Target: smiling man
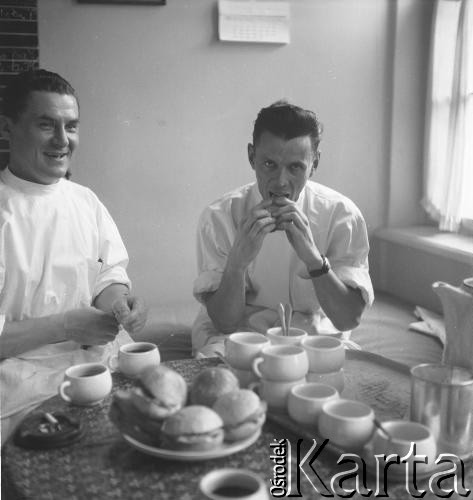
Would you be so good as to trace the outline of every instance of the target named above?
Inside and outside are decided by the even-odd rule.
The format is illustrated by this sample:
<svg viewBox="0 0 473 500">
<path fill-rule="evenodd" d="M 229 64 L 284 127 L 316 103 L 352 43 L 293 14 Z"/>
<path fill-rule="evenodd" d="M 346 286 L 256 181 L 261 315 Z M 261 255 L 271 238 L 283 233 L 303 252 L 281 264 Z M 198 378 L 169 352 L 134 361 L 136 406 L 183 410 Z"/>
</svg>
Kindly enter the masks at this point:
<svg viewBox="0 0 473 500">
<path fill-rule="evenodd" d="M 18 74 L 5 90 L 1 123 L 2 136 L 10 141 L 10 159 L 8 167 L 0 173 L 0 344 L 1 426 L 2 442 L 7 438 L 24 415 L 43 400 L 56 393 L 66 368 L 73 364 L 91 361 L 105 361 L 123 343 L 132 341 L 128 333 L 139 331 L 146 321 L 146 308 L 141 300 L 129 294 L 130 282 L 126 272 L 128 256 L 116 226 L 107 210 L 90 189 L 65 179 L 70 169 L 72 156 L 79 143 L 79 107 L 75 91 L 67 81 L 55 73 L 43 70 Z"/>
<path fill-rule="evenodd" d="M 205 209 L 199 221 L 197 242 L 198 276 L 194 283 L 194 294 L 203 306 L 193 326 L 193 347 L 196 354 L 206 356 L 222 352 L 225 335 L 238 330 L 249 329 L 265 333 L 268 328 L 278 325 L 277 307 L 279 303 L 290 303 L 295 311 L 291 323 L 311 333 L 349 332 L 358 325 L 365 306 L 373 301 L 373 292 L 368 270 L 368 238 L 365 222 L 359 210 L 351 200 L 334 190 L 310 180 L 319 165 L 322 126 L 314 113 L 282 101 L 260 110 L 254 125 L 253 143 L 248 145 L 248 157 L 257 181 L 228 193 Z"/>
</svg>

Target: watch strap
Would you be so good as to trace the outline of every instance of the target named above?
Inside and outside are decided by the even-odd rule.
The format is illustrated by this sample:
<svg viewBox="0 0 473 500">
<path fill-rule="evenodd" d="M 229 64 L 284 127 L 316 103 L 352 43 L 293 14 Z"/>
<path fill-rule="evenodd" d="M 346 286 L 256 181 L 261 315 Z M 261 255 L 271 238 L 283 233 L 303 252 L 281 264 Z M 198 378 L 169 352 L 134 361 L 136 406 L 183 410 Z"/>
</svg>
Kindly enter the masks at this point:
<svg viewBox="0 0 473 500">
<path fill-rule="evenodd" d="M 308 273 L 311 278 L 316 278 L 328 273 L 330 271 L 331 267 L 329 262 L 326 256 L 322 254 L 321 256 L 322 258 L 322 266 L 320 269 L 310 270 L 309 269 Z"/>
</svg>

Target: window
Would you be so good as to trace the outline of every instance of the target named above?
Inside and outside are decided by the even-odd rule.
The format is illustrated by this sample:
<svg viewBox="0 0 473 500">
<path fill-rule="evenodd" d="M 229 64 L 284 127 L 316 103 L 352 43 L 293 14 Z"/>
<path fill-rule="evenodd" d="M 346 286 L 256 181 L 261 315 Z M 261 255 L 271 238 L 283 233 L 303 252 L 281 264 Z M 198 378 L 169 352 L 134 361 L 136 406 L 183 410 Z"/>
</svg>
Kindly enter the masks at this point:
<svg viewBox="0 0 473 500">
<path fill-rule="evenodd" d="M 427 106 L 428 113 L 427 120 L 425 158 L 425 190 L 423 204 L 430 216 L 439 221 L 439 229 L 457 232 L 473 223 L 473 0 L 436 0 L 432 31 L 429 90 Z"/>
</svg>

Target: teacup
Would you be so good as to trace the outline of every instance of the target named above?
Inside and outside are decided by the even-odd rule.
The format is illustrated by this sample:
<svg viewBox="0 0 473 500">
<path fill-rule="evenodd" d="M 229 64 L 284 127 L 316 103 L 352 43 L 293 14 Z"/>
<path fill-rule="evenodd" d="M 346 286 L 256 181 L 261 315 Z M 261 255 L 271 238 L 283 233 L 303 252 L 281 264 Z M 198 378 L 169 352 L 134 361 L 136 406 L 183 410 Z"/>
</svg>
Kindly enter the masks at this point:
<svg viewBox="0 0 473 500">
<path fill-rule="evenodd" d="M 290 327 L 286 336 L 283 332 L 282 327 L 275 327 L 267 329 L 266 336 L 270 339 L 271 343 L 275 345 L 280 344 L 292 344 L 299 345 L 303 339 L 307 337 L 307 332 L 301 329 L 293 327 Z"/>
<path fill-rule="evenodd" d="M 308 383 L 297 384 L 291 388 L 289 393 L 287 406 L 289 415 L 293 420 L 301 424 L 308 425 L 316 425 L 323 406 L 327 402 L 335 400 L 339 398 L 339 393 L 335 388 L 329 385 L 317 383 Z"/>
<path fill-rule="evenodd" d="M 343 368 L 335 372 L 325 373 L 318 373 L 309 371 L 307 375 L 307 381 L 312 382 L 321 383 L 329 385 L 333 387 L 341 394 L 344 388 L 345 383 L 344 380 L 344 372 Z"/>
<path fill-rule="evenodd" d="M 262 348 L 270 344 L 269 340 L 263 334 L 255 332 L 236 332 L 229 335 L 225 341 L 225 357 L 228 363 L 233 367 L 239 370 L 251 370 L 252 362 L 255 357 L 261 352 Z"/>
<path fill-rule="evenodd" d="M 229 499 L 238 500 L 269 500 L 269 496 L 267 488 L 262 478 L 254 472 L 244 469 L 225 468 L 212 471 L 208 473 L 200 480 L 199 487 L 201 492 L 207 500 L 225 500 Z"/>
<path fill-rule="evenodd" d="M 83 406 L 91 406 L 99 403 L 111 392 L 112 386 L 112 379 L 109 369 L 101 363 L 85 363 L 69 367 L 65 372 L 64 381 L 58 386 L 59 394 L 63 400 L 70 403 Z"/>
<path fill-rule="evenodd" d="M 345 361 L 345 350 L 342 341 L 336 337 L 328 336 L 319 335 L 307 337 L 302 340 L 301 344 L 306 350 L 309 361 L 310 372 L 323 373 L 335 372 L 343 368 Z"/>
<path fill-rule="evenodd" d="M 295 386 L 306 382 L 305 378 L 292 381 L 277 381 L 265 379 L 264 378 L 257 382 L 250 384 L 248 388 L 251 390 L 256 390 L 261 398 L 267 403 L 270 409 L 281 410 L 287 410 L 288 399 L 291 389 Z"/>
<path fill-rule="evenodd" d="M 377 429 L 370 444 L 373 455 L 383 455 L 388 456 L 392 454 L 407 462 L 412 464 L 417 457 L 417 467 L 427 469 L 435 465 L 437 449 L 436 440 L 431 430 L 426 426 L 416 422 L 401 420 L 395 420 L 391 421 L 383 422 L 382 426 L 390 436 L 388 437 L 381 429 Z M 427 463 L 419 463 L 418 459 L 421 455 L 426 456 Z M 415 456 L 413 446 L 415 444 Z"/>
<path fill-rule="evenodd" d="M 258 377 L 275 381 L 291 381 L 298 380 L 305 377 L 308 371 L 308 361 L 306 352 L 301 346 L 291 345 L 271 345 L 263 348 L 260 355 L 253 360 L 252 367 L 254 372 Z"/>
<path fill-rule="evenodd" d="M 365 404 L 354 400 L 344 399 L 340 399 L 328 402 L 323 405 L 318 424 L 318 429 L 321 436 L 327 438 L 335 444 L 346 449 L 358 449 L 363 447 L 370 439 L 374 430 L 374 412 L 372 408 Z"/>
<path fill-rule="evenodd" d="M 110 357 L 108 362 L 109 366 L 113 371 L 118 370 L 124 375 L 131 378 L 137 378 L 141 372 L 150 365 L 155 366 L 160 363 L 160 354 L 158 348 L 155 344 L 148 342 L 133 342 L 120 346 L 118 354 L 115 354 Z"/>
</svg>

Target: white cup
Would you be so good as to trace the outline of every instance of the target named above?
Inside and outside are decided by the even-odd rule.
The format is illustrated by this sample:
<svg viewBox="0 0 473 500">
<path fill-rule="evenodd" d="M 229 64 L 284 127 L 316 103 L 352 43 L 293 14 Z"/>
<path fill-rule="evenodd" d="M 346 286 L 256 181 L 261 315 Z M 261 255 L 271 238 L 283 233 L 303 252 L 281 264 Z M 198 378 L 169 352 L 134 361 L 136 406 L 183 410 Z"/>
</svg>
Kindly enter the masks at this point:
<svg viewBox="0 0 473 500">
<path fill-rule="evenodd" d="M 335 444 L 345 449 L 358 449 L 363 447 L 370 439 L 374 430 L 374 412 L 372 408 L 365 404 L 354 400 L 344 399 L 340 399 L 328 402 L 324 404 L 318 422 L 318 429 L 321 437 L 327 438 Z"/>
<path fill-rule="evenodd" d="M 301 379 L 292 381 L 277 381 L 265 379 L 262 379 L 258 382 L 253 383 L 249 385 L 249 390 L 256 390 L 261 398 L 265 401 L 270 409 L 281 410 L 287 410 L 288 399 L 291 389 L 296 385 L 305 383 L 305 378 Z"/>
<path fill-rule="evenodd" d="M 300 345 L 302 340 L 307 337 L 307 332 L 301 329 L 297 328 L 291 327 L 286 335 L 284 335 L 282 327 L 275 327 L 267 329 L 266 336 L 270 339 L 271 343 L 275 345 L 280 344 L 291 344 Z"/>
<path fill-rule="evenodd" d="M 269 340 L 263 334 L 255 332 L 236 332 L 229 335 L 225 340 L 225 357 L 228 363 L 233 367 L 240 370 L 251 370 L 252 362 L 255 357 L 261 352 L 262 348 L 270 344 Z"/>
<path fill-rule="evenodd" d="M 335 372 L 325 373 L 318 373 L 309 371 L 307 375 L 307 382 L 313 382 L 320 383 L 329 385 L 333 387 L 341 394 L 344 388 L 345 383 L 344 380 L 344 371 L 345 370 L 341 369 Z"/>
<path fill-rule="evenodd" d="M 207 500 L 226 500 L 230 499 L 237 500 L 269 500 L 269 493 L 264 481 L 259 475 L 249 470 L 243 469 L 223 468 L 209 472 L 200 480 L 199 487 L 202 494 Z"/>
<path fill-rule="evenodd" d="M 254 372 L 259 378 L 277 381 L 290 381 L 299 380 L 305 377 L 308 371 L 309 366 L 306 352 L 301 346 L 291 345 L 271 345 L 263 348 L 260 356 L 254 359 L 252 366 Z"/>
<path fill-rule="evenodd" d="M 109 369 L 101 363 L 85 363 L 69 367 L 65 372 L 64 381 L 58 386 L 59 394 L 64 401 L 81 406 L 91 406 L 99 403 L 111 392 L 112 386 L 112 379 Z"/>
<path fill-rule="evenodd" d="M 290 389 L 287 406 L 289 416 L 295 421 L 301 424 L 308 425 L 316 425 L 323 406 L 327 402 L 335 400 L 339 398 L 339 393 L 335 388 L 329 385 L 317 383 L 311 383 L 307 383 L 297 384 Z"/>
<path fill-rule="evenodd" d="M 418 457 L 421 455 L 426 455 L 427 463 L 418 463 L 417 470 L 428 469 L 435 465 L 437 449 L 436 440 L 431 430 L 426 426 L 416 422 L 401 420 L 395 420 L 391 421 L 383 422 L 382 426 L 390 436 L 390 438 L 379 429 L 377 429 L 370 444 L 373 455 L 387 455 L 394 454 L 412 465 L 415 459 L 412 446 L 415 443 L 415 453 Z"/>
<path fill-rule="evenodd" d="M 118 354 L 115 354 L 110 357 L 108 363 L 111 370 L 115 371 L 117 370 L 124 375 L 131 378 L 137 378 L 141 372 L 150 365 L 155 366 L 160 363 L 160 354 L 158 348 L 155 344 L 148 342 L 133 342 L 120 346 Z"/>
<path fill-rule="evenodd" d="M 301 344 L 306 350 L 309 361 L 310 372 L 323 373 L 335 372 L 343 368 L 345 361 L 345 350 L 342 341 L 335 337 L 320 335 L 307 337 L 302 340 Z"/>
</svg>

